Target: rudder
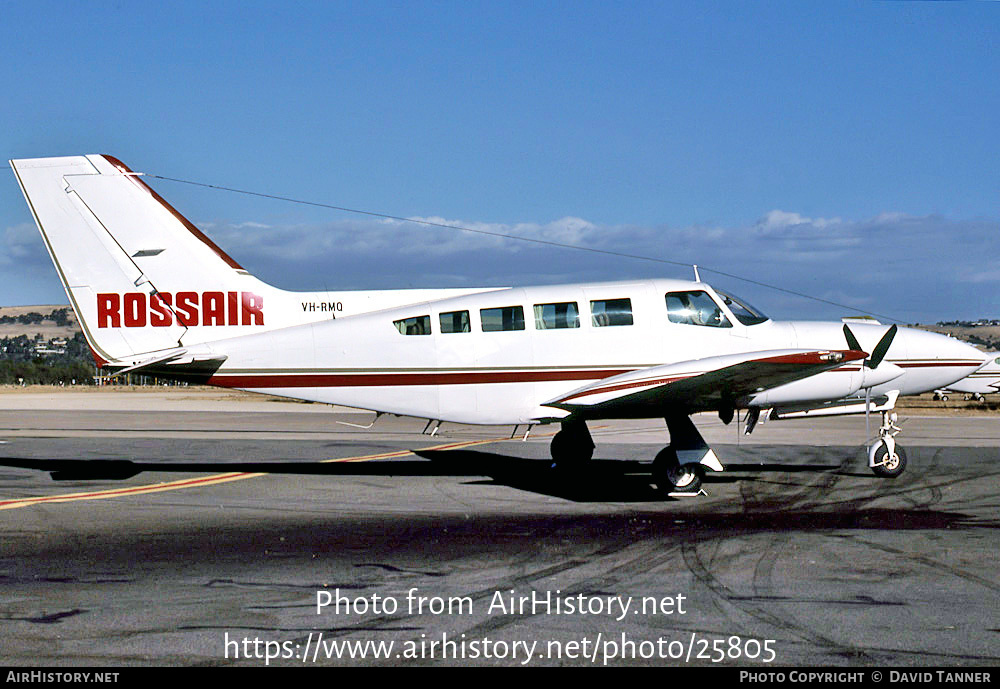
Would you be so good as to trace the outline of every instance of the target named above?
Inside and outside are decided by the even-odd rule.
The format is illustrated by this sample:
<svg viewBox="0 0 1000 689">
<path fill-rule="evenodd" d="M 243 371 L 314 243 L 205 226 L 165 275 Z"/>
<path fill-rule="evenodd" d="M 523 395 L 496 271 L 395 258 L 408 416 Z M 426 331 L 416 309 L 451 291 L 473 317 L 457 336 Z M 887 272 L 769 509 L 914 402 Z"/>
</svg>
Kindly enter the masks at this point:
<svg viewBox="0 0 1000 689">
<path fill-rule="evenodd" d="M 138 355 L 230 336 L 264 328 L 263 300 L 281 292 L 254 278 L 117 159 L 99 155 L 10 161 L 60 278 L 98 362 L 125 361 Z"/>
</svg>

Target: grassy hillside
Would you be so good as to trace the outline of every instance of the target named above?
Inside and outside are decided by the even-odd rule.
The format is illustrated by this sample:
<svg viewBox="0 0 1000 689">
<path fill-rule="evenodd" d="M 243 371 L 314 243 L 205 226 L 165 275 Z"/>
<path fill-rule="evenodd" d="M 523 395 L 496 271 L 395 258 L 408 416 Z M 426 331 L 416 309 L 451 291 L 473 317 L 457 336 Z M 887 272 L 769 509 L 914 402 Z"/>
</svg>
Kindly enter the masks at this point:
<svg viewBox="0 0 1000 689">
<path fill-rule="evenodd" d="M 16 337 L 23 335 L 33 340 L 39 335 L 46 341 L 56 338 L 72 339 L 81 329 L 72 308 L 67 305 L 37 305 L 35 306 L 10 306 L 0 307 L 0 339 Z"/>
</svg>

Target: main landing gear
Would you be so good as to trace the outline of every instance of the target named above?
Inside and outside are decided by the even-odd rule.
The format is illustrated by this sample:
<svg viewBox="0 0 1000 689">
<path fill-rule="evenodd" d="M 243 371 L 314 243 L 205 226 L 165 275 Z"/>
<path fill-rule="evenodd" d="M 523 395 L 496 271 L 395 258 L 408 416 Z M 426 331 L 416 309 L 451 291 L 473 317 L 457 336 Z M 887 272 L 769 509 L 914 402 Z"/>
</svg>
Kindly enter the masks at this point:
<svg viewBox="0 0 1000 689">
<path fill-rule="evenodd" d="M 654 482 L 659 490 L 666 494 L 674 493 L 691 494 L 697 494 L 701 489 L 704 476 L 704 471 L 700 464 L 689 464 L 681 465 L 676 452 L 671 446 L 667 446 L 657 454 L 654 460 L 652 471 Z"/>
<path fill-rule="evenodd" d="M 679 415 L 666 417 L 671 443 L 657 454 L 652 464 L 652 481 L 662 493 L 672 495 L 697 495 L 701 490 L 705 467 L 718 471 L 724 470 L 716 455 L 706 443 L 688 416 Z M 584 420 L 562 421 L 560 432 L 556 433 L 551 442 L 552 468 L 560 471 L 581 469 L 593 456 L 595 445 Z"/>
<path fill-rule="evenodd" d="M 715 471 L 725 470 L 713 451 L 707 444 L 689 417 L 684 415 L 665 416 L 671 443 L 657 454 L 652 467 L 653 481 L 662 493 L 671 494 L 694 495 L 700 492 L 706 466 Z"/>
<path fill-rule="evenodd" d="M 551 442 L 550 451 L 553 462 L 552 467 L 561 469 L 569 467 L 578 467 L 592 458 L 595 446 L 585 421 L 562 421 L 560 431 L 556 433 Z"/>
<path fill-rule="evenodd" d="M 905 451 L 900 447 L 896 445 L 895 437 L 902 429 L 896 425 L 897 416 L 895 412 L 882 411 L 882 424 L 879 430 L 879 441 L 869 449 L 869 466 L 876 475 L 885 478 L 895 478 L 903 473 L 907 464 L 907 457 Z"/>
</svg>

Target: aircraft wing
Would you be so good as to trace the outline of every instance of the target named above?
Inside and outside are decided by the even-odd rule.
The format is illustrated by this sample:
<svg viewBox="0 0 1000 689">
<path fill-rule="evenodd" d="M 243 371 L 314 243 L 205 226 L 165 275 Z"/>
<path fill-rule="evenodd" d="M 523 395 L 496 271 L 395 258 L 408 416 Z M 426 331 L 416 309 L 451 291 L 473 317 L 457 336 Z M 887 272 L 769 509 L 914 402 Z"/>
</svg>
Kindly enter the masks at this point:
<svg viewBox="0 0 1000 689">
<path fill-rule="evenodd" d="M 732 407 L 761 391 L 803 379 L 838 367 L 848 362 L 867 358 L 866 352 L 854 350 L 815 350 L 788 349 L 762 351 L 710 357 L 648 368 L 600 380 L 542 404 L 585 416 L 593 415 L 603 418 L 648 415 L 650 407 L 681 410 L 687 413 Z"/>
</svg>

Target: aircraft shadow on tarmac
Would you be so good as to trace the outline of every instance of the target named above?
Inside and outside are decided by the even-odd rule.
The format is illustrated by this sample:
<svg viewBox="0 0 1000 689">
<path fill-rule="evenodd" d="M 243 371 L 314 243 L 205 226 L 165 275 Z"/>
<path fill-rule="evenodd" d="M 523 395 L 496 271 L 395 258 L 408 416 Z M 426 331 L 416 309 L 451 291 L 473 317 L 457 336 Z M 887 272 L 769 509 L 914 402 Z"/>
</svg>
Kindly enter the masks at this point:
<svg viewBox="0 0 1000 689">
<path fill-rule="evenodd" d="M 0 458 L 0 466 L 47 471 L 56 481 L 124 480 L 145 472 L 200 473 L 224 473 L 235 472 L 327 476 L 446 477 L 484 477 L 489 480 L 475 482 L 481 485 L 500 485 L 577 502 L 658 502 L 670 498 L 654 486 L 649 462 L 595 459 L 579 467 L 557 467 L 549 459 L 528 459 L 475 450 L 457 449 L 453 450 L 418 450 L 413 453 L 423 459 L 355 462 L 136 462 L 129 460 L 79 460 Z M 726 464 L 727 474 L 718 475 L 708 474 L 703 481 L 707 484 L 755 480 L 753 475 L 762 473 L 841 472 L 843 465 L 831 464 Z"/>
</svg>

